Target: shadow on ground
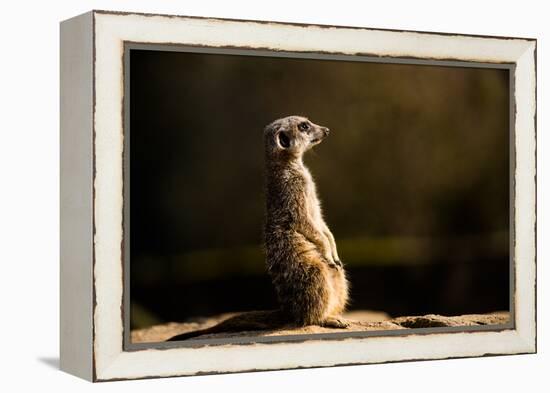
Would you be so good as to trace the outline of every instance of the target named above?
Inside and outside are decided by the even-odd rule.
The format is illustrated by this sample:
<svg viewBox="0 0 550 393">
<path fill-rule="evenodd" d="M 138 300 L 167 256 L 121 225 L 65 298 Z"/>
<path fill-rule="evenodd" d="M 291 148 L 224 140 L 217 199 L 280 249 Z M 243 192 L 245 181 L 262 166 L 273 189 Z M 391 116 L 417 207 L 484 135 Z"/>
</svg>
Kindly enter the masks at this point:
<svg viewBox="0 0 550 393">
<path fill-rule="evenodd" d="M 37 360 L 47 366 L 54 369 L 59 370 L 60 366 L 60 361 L 59 357 L 39 357 Z"/>
</svg>

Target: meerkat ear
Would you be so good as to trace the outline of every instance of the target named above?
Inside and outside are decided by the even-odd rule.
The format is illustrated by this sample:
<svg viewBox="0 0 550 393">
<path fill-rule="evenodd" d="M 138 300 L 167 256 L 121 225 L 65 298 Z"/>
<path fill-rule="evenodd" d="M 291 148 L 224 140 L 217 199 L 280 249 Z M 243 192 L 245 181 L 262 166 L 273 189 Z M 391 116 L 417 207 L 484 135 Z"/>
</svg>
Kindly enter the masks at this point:
<svg viewBox="0 0 550 393">
<path fill-rule="evenodd" d="M 290 147 L 291 143 L 291 141 L 288 135 L 284 132 L 278 132 L 276 136 L 276 139 L 278 144 L 281 148 L 286 149 Z"/>
</svg>

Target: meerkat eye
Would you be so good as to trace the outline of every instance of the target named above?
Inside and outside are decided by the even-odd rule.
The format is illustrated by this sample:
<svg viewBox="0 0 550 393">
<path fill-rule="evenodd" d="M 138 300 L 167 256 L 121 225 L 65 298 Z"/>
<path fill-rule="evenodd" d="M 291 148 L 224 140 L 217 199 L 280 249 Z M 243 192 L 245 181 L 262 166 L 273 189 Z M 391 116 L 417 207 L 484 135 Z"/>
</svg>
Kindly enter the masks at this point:
<svg viewBox="0 0 550 393">
<path fill-rule="evenodd" d="M 307 122 L 303 122 L 298 125 L 298 129 L 303 132 L 307 131 L 310 127 L 308 123 Z"/>
</svg>

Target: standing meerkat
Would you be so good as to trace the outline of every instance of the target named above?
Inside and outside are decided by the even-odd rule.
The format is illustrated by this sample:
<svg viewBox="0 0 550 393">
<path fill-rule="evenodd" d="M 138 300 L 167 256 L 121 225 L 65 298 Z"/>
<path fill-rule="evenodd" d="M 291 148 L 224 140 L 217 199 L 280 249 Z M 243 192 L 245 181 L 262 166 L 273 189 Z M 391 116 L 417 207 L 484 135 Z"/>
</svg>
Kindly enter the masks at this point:
<svg viewBox="0 0 550 393">
<path fill-rule="evenodd" d="M 304 154 L 314 146 L 320 143 L 329 133 L 329 129 L 313 123 L 306 118 L 298 116 L 289 116 L 275 121 L 266 127 L 264 132 L 266 159 L 267 204 L 265 238 L 268 271 L 276 289 L 282 312 L 290 317 L 292 321 L 298 325 L 318 325 L 328 327 L 343 328 L 348 325 L 341 317 L 348 300 L 348 285 L 343 266 L 338 254 L 334 238 L 323 218 L 315 184 L 311 175 L 303 161 Z"/>
<path fill-rule="evenodd" d="M 314 146 L 320 143 L 329 133 L 329 129 L 318 125 L 301 116 L 290 116 L 273 121 L 264 130 L 266 177 L 266 207 L 265 244 L 267 269 L 275 288 L 280 306 L 279 310 L 246 312 L 230 318 L 210 328 L 181 334 L 173 337 L 168 341 L 176 341 L 213 333 L 272 329 L 290 325 L 295 326 L 315 325 L 334 328 L 345 328 L 350 324 L 341 317 L 348 301 L 348 284 L 344 268 L 338 254 L 334 237 L 324 221 L 314 181 L 303 161 L 304 154 Z"/>
</svg>

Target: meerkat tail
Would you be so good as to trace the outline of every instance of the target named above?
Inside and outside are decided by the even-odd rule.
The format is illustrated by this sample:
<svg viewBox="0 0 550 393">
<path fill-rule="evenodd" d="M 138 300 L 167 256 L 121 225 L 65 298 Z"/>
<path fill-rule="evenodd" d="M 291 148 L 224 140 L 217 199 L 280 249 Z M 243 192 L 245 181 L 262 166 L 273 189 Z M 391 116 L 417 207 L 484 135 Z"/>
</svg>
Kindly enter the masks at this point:
<svg viewBox="0 0 550 393">
<path fill-rule="evenodd" d="M 167 341 L 181 341 L 197 337 L 203 335 L 214 333 L 216 333 L 211 329 L 213 328 L 210 328 L 206 329 L 198 330 L 180 334 L 172 337 L 166 340 Z"/>
<path fill-rule="evenodd" d="M 280 310 L 268 310 L 266 311 L 256 311 L 246 312 L 229 318 L 209 328 L 183 333 L 172 337 L 165 341 L 179 341 L 193 338 L 208 334 L 221 333 L 231 333 L 245 331 L 252 331 L 276 329 L 290 323 Z"/>
</svg>

